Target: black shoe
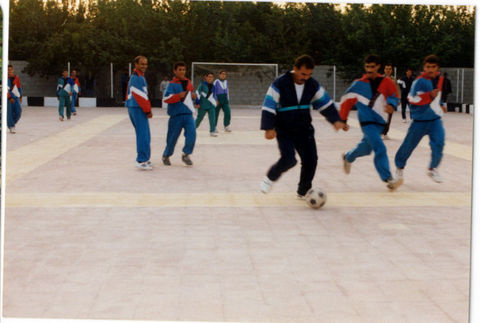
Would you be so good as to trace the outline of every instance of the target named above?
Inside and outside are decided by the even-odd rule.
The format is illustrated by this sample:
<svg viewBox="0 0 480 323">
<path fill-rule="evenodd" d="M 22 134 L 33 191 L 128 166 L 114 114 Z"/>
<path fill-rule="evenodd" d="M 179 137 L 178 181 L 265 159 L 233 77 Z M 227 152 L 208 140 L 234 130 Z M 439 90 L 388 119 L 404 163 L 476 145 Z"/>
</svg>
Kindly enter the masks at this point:
<svg viewBox="0 0 480 323">
<path fill-rule="evenodd" d="M 182 161 L 188 166 L 192 166 L 193 164 L 193 163 L 189 157 L 189 155 L 185 154 L 183 154 L 182 157 Z"/>
<path fill-rule="evenodd" d="M 168 156 L 163 156 L 162 159 L 163 164 L 167 166 L 170 166 L 171 164 Z"/>
</svg>

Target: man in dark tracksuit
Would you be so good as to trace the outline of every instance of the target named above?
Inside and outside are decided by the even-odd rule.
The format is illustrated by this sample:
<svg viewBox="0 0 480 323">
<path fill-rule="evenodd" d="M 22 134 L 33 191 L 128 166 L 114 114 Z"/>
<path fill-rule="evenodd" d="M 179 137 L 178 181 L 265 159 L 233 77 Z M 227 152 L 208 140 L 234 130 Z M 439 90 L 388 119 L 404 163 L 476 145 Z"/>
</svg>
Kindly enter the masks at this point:
<svg viewBox="0 0 480 323">
<path fill-rule="evenodd" d="M 265 131 L 265 137 L 270 140 L 276 137 L 281 155 L 280 159 L 271 167 L 261 184 L 261 190 L 264 194 L 269 192 L 274 182 L 286 171 L 296 165 L 295 150 L 299 154 L 302 166 L 297 192 L 298 198 L 303 199 L 307 191 L 311 188 L 317 165 L 317 152 L 310 110 L 310 106 L 317 110 L 333 125 L 336 130 L 341 129 L 348 130 L 348 126 L 342 121 L 334 104 L 325 90 L 317 81 L 310 77 L 315 64 L 312 58 L 307 55 L 302 55 L 296 59 L 293 71 L 289 71 L 275 80 L 268 90 L 262 108 L 261 129 Z"/>
<path fill-rule="evenodd" d="M 400 86 L 401 90 L 401 99 L 402 119 L 405 124 L 407 122 L 406 117 L 406 109 L 407 105 L 409 106 L 410 114 L 410 119 L 412 119 L 410 105 L 407 98 L 411 88 L 412 84 L 415 79 L 413 75 L 413 72 L 411 68 L 407 68 L 406 72 L 404 77 L 397 81 Z"/>
</svg>

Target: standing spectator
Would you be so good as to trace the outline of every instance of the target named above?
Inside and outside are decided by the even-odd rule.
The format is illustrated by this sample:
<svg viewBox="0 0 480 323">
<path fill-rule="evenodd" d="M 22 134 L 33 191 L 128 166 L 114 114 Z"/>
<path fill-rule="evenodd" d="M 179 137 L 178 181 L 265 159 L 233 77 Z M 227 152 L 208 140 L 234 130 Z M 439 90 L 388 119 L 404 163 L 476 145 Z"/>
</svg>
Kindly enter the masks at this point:
<svg viewBox="0 0 480 323">
<path fill-rule="evenodd" d="M 163 99 L 165 95 L 165 93 L 169 83 L 170 83 L 168 76 L 165 75 L 163 80 L 160 84 L 160 90 L 162 97 L 162 108 L 167 108 L 167 104 Z"/>
<path fill-rule="evenodd" d="M 72 90 L 70 85 L 68 81 L 69 80 L 68 75 L 68 70 L 64 69 L 62 73 L 62 77 L 59 78 L 57 86 L 57 90 L 56 94 L 59 101 L 59 106 L 58 110 L 59 114 L 59 120 L 64 122 L 64 108 L 66 105 L 66 111 L 67 119 L 69 120 L 71 116 L 71 106 L 70 97 L 72 94 Z"/>
<path fill-rule="evenodd" d="M 448 95 L 453 92 L 452 91 L 451 81 L 447 78 L 448 74 L 445 72 L 443 76 L 444 76 L 444 79 L 442 91 L 442 95 L 441 99 L 443 103 L 447 104 Z"/>
<path fill-rule="evenodd" d="M 199 100 L 200 106 L 195 123 L 196 123 L 196 128 L 198 128 L 204 117 L 207 112 L 210 126 L 210 136 L 217 137 L 217 133 L 215 131 L 215 109 L 218 102 L 213 84 L 214 76 L 212 72 L 207 72 L 205 80 L 200 84 L 197 90 L 200 96 Z"/>
<path fill-rule="evenodd" d="M 152 164 L 150 160 L 151 155 L 150 144 L 151 137 L 148 119 L 152 117 L 151 104 L 148 98 L 148 86 L 144 75 L 148 65 L 148 61 L 146 57 L 142 56 L 137 56 L 134 61 L 135 67 L 128 84 L 126 105 L 130 119 L 135 129 L 136 137 L 137 156 L 136 161 L 136 167 L 142 170 L 152 170 Z"/>
<path fill-rule="evenodd" d="M 401 93 L 401 99 L 402 119 L 405 124 L 407 122 L 406 117 L 406 109 L 407 105 L 408 105 L 410 113 L 410 119 L 412 119 L 411 114 L 411 108 L 407 98 L 414 80 L 413 72 L 412 68 L 407 68 L 405 74 L 405 76 L 398 80 L 398 84 L 400 85 Z"/>
<path fill-rule="evenodd" d="M 127 89 L 129 78 L 130 78 L 129 73 L 127 69 L 124 69 L 123 73 L 121 77 L 121 91 L 122 103 L 124 103 L 126 99 L 127 93 Z"/>
<path fill-rule="evenodd" d="M 95 95 L 95 89 L 96 83 L 95 78 L 92 72 L 90 71 L 88 71 L 88 75 L 85 81 L 85 96 L 90 97 L 94 97 Z"/>
<path fill-rule="evenodd" d="M 215 90 L 214 90 L 217 96 L 218 102 L 219 102 L 216 108 L 215 113 L 215 132 L 218 133 L 217 126 L 220 110 L 223 110 L 224 114 L 224 128 L 225 132 L 231 132 L 230 123 L 231 117 L 231 113 L 229 103 L 229 93 L 228 84 L 226 78 L 226 71 L 222 70 L 219 74 L 219 79 L 215 80 L 214 84 Z"/>
<path fill-rule="evenodd" d="M 77 79 L 77 74 L 76 70 L 72 70 L 68 82 L 70 86 L 72 92 L 71 99 L 71 111 L 73 115 L 74 115 L 78 114 L 76 112 L 75 105 L 80 92 L 80 83 L 78 77 Z"/>
<path fill-rule="evenodd" d="M 155 72 L 154 71 L 150 71 L 145 74 L 145 75 L 148 86 L 148 94 L 150 102 L 152 102 L 153 103 L 155 99 L 155 90 L 157 83 L 157 77 Z"/>
<path fill-rule="evenodd" d="M 14 73 L 14 69 L 12 65 L 8 65 L 8 91 L 7 95 L 8 99 L 7 104 L 7 125 L 9 129 L 10 133 L 15 133 L 15 125 L 19 120 L 21 116 L 22 111 L 21 107 L 22 97 L 22 87 L 19 78 Z"/>
<path fill-rule="evenodd" d="M 384 73 L 384 77 L 390 78 L 393 82 L 397 90 L 397 94 L 399 91 L 397 81 L 393 75 L 392 76 L 393 70 L 393 66 L 391 63 L 387 63 L 386 65 L 385 63 Z M 382 133 L 382 136 L 384 140 L 388 140 L 391 138 L 387 135 L 389 130 L 393 114 L 393 111 L 392 113 L 388 113 L 388 117 L 386 125 Z M 394 110 L 398 109 L 395 105 Z"/>
</svg>

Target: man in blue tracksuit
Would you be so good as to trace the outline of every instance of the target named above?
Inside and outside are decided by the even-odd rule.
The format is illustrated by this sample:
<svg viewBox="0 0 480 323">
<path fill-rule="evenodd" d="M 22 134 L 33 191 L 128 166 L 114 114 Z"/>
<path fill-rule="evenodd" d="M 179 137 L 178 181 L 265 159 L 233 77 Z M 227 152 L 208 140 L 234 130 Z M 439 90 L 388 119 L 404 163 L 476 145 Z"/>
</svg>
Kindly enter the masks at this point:
<svg viewBox="0 0 480 323">
<path fill-rule="evenodd" d="M 346 174 L 350 174 L 351 165 L 357 158 L 368 155 L 374 152 L 374 165 L 382 181 L 387 182 L 387 187 L 392 191 L 402 184 L 403 179 L 393 178 L 390 171 L 389 163 L 385 143 L 381 140 L 381 135 L 387 124 L 386 120 L 388 114 L 393 112 L 398 103 L 396 85 L 390 78 L 379 75 L 378 71 L 381 66 L 380 58 L 376 55 L 368 55 L 364 60 L 365 74 L 361 79 L 355 80 L 342 97 L 341 100 L 340 115 L 341 119 L 346 121 L 349 113 L 352 107 L 356 105 L 358 112 L 358 118 L 364 136 L 357 146 L 342 156 L 344 171 Z"/>
<path fill-rule="evenodd" d="M 19 78 L 14 73 L 14 69 L 12 65 L 8 65 L 8 81 L 7 104 L 7 125 L 9 129 L 10 133 L 16 133 L 15 128 L 16 123 L 18 122 L 21 116 L 22 111 L 21 107 L 22 97 L 22 87 Z"/>
<path fill-rule="evenodd" d="M 144 74 L 148 66 L 148 61 L 146 57 L 142 56 L 137 56 L 134 61 L 135 68 L 130 78 L 127 88 L 127 99 L 125 104 L 128 109 L 130 119 L 135 129 L 136 137 L 137 156 L 136 161 L 136 167 L 142 170 L 152 170 L 152 164 L 150 161 L 151 152 L 150 147 L 150 142 L 151 138 L 148 118 L 149 120 L 152 116 L 151 104 L 148 98 L 148 87 Z"/>
<path fill-rule="evenodd" d="M 196 130 L 195 121 L 193 117 L 194 107 L 194 103 L 197 98 L 194 92 L 194 88 L 190 80 L 185 77 L 186 73 L 186 64 L 183 62 L 178 62 L 174 64 L 174 77 L 167 87 L 162 100 L 167 104 L 167 112 L 170 117 L 168 123 L 167 139 L 166 140 L 167 144 L 163 154 L 162 160 L 165 166 L 171 166 L 169 157 L 173 154 L 175 146 L 182 129 L 184 129 L 185 143 L 182 156 L 182 161 L 188 166 L 194 165 L 190 158 L 194 148 L 196 137 Z"/>
<path fill-rule="evenodd" d="M 70 74 L 70 78 L 68 78 L 68 82 L 72 91 L 71 100 L 71 111 L 73 115 L 76 115 L 77 113 L 75 106 L 80 90 L 80 84 L 79 80 L 76 75 L 78 75 L 77 74 L 76 70 L 72 70 Z"/>
<path fill-rule="evenodd" d="M 441 117 L 447 110 L 444 103 L 441 99 L 444 77 L 439 74 L 440 61 L 438 57 L 434 55 L 429 55 L 424 59 L 423 66 L 424 71 L 413 83 L 408 98 L 411 108 L 411 117 L 414 119 L 409 128 L 406 136 L 395 157 L 395 162 L 397 169 L 397 176 L 403 177 L 403 170 L 410 155 L 424 136 L 428 135 L 430 139 L 431 155 L 431 159 L 427 174 L 437 183 L 441 183 L 442 179 L 437 169 L 442 159 L 445 139 L 445 133 Z"/>
<path fill-rule="evenodd" d="M 341 129 L 348 130 L 348 126 L 341 121 L 334 103 L 321 85 L 315 80 L 311 76 L 315 64 L 313 58 L 307 55 L 302 55 L 296 59 L 293 69 L 276 79 L 268 89 L 262 108 L 261 129 L 265 131 L 265 138 L 270 140 L 276 137 L 280 151 L 281 157 L 268 171 L 267 175 L 261 183 L 261 192 L 268 193 L 271 189 L 272 185 L 286 171 L 296 165 L 295 150 L 299 154 L 302 164 L 300 178 L 297 191 L 297 197 L 303 199 L 308 191 L 312 186 L 317 164 L 317 152 L 310 110 L 311 106 L 322 114 L 333 125 L 336 130 Z"/>
</svg>

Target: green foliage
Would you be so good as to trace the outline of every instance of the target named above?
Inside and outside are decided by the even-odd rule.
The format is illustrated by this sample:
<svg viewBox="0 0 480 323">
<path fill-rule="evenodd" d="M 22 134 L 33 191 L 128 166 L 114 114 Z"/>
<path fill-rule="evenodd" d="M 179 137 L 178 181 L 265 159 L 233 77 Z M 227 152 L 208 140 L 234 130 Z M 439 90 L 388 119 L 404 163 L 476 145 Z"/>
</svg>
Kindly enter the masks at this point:
<svg viewBox="0 0 480 323">
<path fill-rule="evenodd" d="M 424 56 L 434 53 L 440 56 L 443 66 L 455 66 L 472 67 L 474 56 L 474 9 L 460 6 L 390 5 L 349 5 L 342 11 L 338 5 L 322 3 L 290 3 L 279 5 L 269 2 L 247 2 L 140 0 L 99 0 L 81 1 L 78 8 L 75 0 L 11 0 L 10 37 L 10 56 L 12 60 L 28 60 L 27 72 L 43 75 L 58 74 L 69 60 L 74 66 L 95 72 L 108 67 L 110 62 L 122 69 L 139 54 L 149 57 L 149 67 L 159 71 L 170 71 L 173 61 L 184 60 L 189 64 L 194 61 L 277 63 L 286 68 L 291 66 L 295 57 L 304 53 L 312 55 L 318 64 L 335 64 L 344 75 L 350 78 L 358 77 L 362 73 L 364 56 L 370 53 L 376 53 L 402 70 L 407 66 L 419 67 Z"/>
</svg>

